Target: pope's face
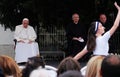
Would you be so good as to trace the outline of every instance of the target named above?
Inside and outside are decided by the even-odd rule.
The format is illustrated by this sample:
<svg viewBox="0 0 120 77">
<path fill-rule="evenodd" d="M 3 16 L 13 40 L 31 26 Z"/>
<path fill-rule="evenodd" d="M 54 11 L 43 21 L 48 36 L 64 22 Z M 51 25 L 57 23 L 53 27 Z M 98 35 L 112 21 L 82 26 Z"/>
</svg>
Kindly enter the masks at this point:
<svg viewBox="0 0 120 77">
<path fill-rule="evenodd" d="M 24 28 L 27 28 L 29 23 L 29 21 L 28 20 L 24 20 L 22 23 Z"/>
</svg>

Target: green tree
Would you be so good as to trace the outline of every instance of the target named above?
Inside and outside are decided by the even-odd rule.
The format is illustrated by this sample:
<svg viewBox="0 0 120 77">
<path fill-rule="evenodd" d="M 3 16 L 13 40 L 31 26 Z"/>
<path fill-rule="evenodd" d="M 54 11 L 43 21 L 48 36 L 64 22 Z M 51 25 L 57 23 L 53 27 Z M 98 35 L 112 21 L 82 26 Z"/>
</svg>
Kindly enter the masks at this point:
<svg viewBox="0 0 120 77">
<path fill-rule="evenodd" d="M 0 23 L 5 26 L 5 30 L 7 28 L 11 28 L 9 29 L 14 30 L 15 26 L 19 24 L 21 24 L 22 19 L 25 17 L 29 18 L 30 20 L 30 24 L 32 24 L 34 26 L 38 25 L 38 22 L 37 17 L 34 11 L 30 9 L 32 9 L 35 7 L 31 6 L 30 8 L 31 2 L 32 4 L 32 1 L 26 0 L 10 0 L 12 1 L 6 0 L 1 0 L 0 3 Z"/>
<path fill-rule="evenodd" d="M 60 27 L 62 25 L 66 25 L 69 21 L 70 23 L 71 17 L 71 15 L 75 12 L 79 13 L 81 16 L 81 21 L 83 17 L 84 20 L 88 20 L 86 19 L 87 17 L 89 21 L 90 19 L 94 17 L 90 15 L 94 15 L 94 8 L 93 9 L 94 5 L 94 2 L 90 1 L 92 0 L 87 0 L 87 4 L 86 1 L 74 0 L 10 0 L 12 1 L 8 0 L 0 0 L 0 23 L 5 25 L 5 28 L 11 28 L 9 29 L 14 30 L 15 26 L 21 23 L 21 20 L 25 17 L 29 18 L 30 20 L 30 24 L 35 27 L 36 26 L 40 27 L 39 26 L 41 22 L 44 27 L 51 26 L 55 26 Z M 89 13 L 86 11 L 90 11 Z M 84 4 L 86 5 L 83 5 Z"/>
</svg>

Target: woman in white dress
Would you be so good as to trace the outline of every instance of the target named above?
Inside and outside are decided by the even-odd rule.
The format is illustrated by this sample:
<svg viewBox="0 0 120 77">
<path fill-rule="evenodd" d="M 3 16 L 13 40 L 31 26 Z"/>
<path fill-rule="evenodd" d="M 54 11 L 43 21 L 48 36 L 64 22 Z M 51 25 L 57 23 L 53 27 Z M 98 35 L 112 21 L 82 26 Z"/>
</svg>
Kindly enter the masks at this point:
<svg viewBox="0 0 120 77">
<path fill-rule="evenodd" d="M 114 33 L 119 26 L 120 18 L 120 8 L 117 4 L 116 1 L 114 4 L 117 9 L 118 9 L 118 13 L 114 23 L 111 29 L 105 33 L 104 34 L 105 30 L 105 29 L 101 23 L 97 21 L 96 22 L 92 22 L 91 25 L 90 29 L 89 27 L 88 35 L 88 39 L 87 44 L 84 49 L 75 56 L 74 59 L 78 60 L 78 59 L 82 58 L 82 55 L 83 57 L 86 53 L 90 52 L 93 52 L 93 55 L 101 55 L 106 56 L 110 53 L 108 53 L 109 47 L 108 41 L 110 38 Z"/>
</svg>

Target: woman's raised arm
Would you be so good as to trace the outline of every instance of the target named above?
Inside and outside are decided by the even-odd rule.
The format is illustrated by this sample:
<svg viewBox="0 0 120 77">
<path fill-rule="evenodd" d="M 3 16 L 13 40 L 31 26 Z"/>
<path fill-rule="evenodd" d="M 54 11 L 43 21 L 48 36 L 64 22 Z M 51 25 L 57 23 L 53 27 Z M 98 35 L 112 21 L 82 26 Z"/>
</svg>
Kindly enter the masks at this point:
<svg viewBox="0 0 120 77">
<path fill-rule="evenodd" d="M 119 25 L 120 19 L 120 6 L 117 6 L 119 5 L 115 2 L 114 4 L 115 6 L 118 10 L 117 16 L 111 29 L 110 30 L 110 35 L 112 36 L 114 32 L 115 32 Z"/>
</svg>

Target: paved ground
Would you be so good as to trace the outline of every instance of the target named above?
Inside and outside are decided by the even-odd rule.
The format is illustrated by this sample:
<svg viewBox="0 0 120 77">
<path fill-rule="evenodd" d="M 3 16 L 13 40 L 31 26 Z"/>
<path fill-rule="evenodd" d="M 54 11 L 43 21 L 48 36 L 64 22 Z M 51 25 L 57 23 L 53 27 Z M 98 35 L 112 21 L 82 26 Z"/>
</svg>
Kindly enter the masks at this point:
<svg viewBox="0 0 120 77">
<path fill-rule="evenodd" d="M 57 68 L 60 62 L 60 60 L 57 60 L 64 57 L 64 54 L 62 53 L 55 52 L 57 53 L 47 53 L 48 56 L 46 56 L 46 59 L 48 59 L 46 62 L 47 65 L 50 65 Z M 7 55 L 13 58 L 14 59 L 15 52 L 14 51 L 14 45 L 0 45 L 0 55 Z M 86 64 L 86 62 L 80 62 L 81 67 L 85 66 Z M 51 60 L 51 59 L 55 59 L 56 60 Z M 43 53 L 42 55 L 44 55 Z M 59 56 L 58 57 L 58 55 L 59 55 Z"/>
<path fill-rule="evenodd" d="M 10 45 L 6 44 L 4 45 L 0 45 L 0 55 L 6 55 L 12 57 L 14 60 L 14 53 L 15 55 L 14 49 L 14 45 L 12 45 L 8 44 Z"/>
<path fill-rule="evenodd" d="M 49 65 L 50 65 L 57 68 L 60 62 L 61 61 L 46 61 L 46 64 Z M 86 65 L 87 62 L 80 62 L 80 66 L 82 67 Z"/>
<path fill-rule="evenodd" d="M 43 56 L 47 65 L 50 65 L 54 67 L 58 67 L 59 64 L 61 60 L 63 60 L 65 58 L 65 54 L 62 54 L 64 53 L 59 51 L 58 53 L 58 51 L 52 52 L 54 51 L 46 51 L 48 52 L 45 51 L 41 53 L 41 56 Z M 82 67 L 86 65 L 88 59 L 84 57 L 80 62 L 79 60 L 80 63 L 81 68 Z"/>
</svg>

